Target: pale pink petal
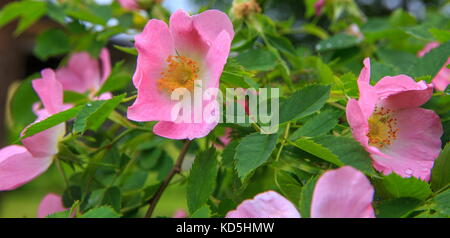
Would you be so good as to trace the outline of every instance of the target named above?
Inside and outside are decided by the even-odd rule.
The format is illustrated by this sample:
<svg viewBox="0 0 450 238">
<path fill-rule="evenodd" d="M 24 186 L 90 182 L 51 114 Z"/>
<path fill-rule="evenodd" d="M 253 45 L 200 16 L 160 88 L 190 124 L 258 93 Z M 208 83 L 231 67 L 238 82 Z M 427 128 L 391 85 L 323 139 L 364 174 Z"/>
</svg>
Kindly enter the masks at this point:
<svg viewBox="0 0 450 238">
<path fill-rule="evenodd" d="M 385 156 L 371 155 L 375 161 L 375 168 L 384 174 L 388 174 L 394 172 L 404 177 L 408 177 L 413 176 L 428 181 L 434 161 L 439 155 L 441 148 L 441 142 L 440 138 L 443 133 L 441 122 L 437 114 L 430 110 L 419 108 L 411 108 L 398 111 L 394 114 L 398 121 L 399 132 L 397 138 L 393 143 L 382 150 Z"/>
<path fill-rule="evenodd" d="M 364 116 L 362 112 L 358 102 L 354 99 L 350 99 L 347 104 L 346 109 L 346 114 L 347 120 L 352 130 L 352 134 L 354 138 L 364 146 L 368 146 L 368 140 L 369 142 L 367 135 L 369 131 L 369 125 L 367 120 Z"/>
<path fill-rule="evenodd" d="M 65 124 L 63 123 L 58 125 L 38 133 L 32 136 L 26 138 L 21 141 L 30 153 L 35 157 L 51 157 L 58 153 L 58 141 L 64 136 L 65 132 Z M 39 119 L 34 123 L 41 121 Z"/>
<path fill-rule="evenodd" d="M 95 91 L 99 89 L 100 85 L 101 78 L 101 74 L 98 60 L 89 55 L 87 52 L 80 52 L 74 54 L 70 56 L 67 66 L 61 68 L 56 71 L 56 76 L 63 86 L 64 90 L 68 90 L 83 93 L 90 90 Z"/>
<path fill-rule="evenodd" d="M 15 189 L 32 180 L 44 172 L 48 169 L 52 162 L 52 157 L 40 158 L 36 158 L 31 155 L 24 147 L 15 145 L 4 147 L 4 148 L 0 150 L 0 191 L 4 191 L 11 190 Z"/>
<path fill-rule="evenodd" d="M 41 71 L 42 78 L 33 80 L 32 85 L 34 89 L 40 98 L 46 110 L 50 114 L 54 114 L 59 112 L 62 110 L 63 102 L 63 89 L 61 84 L 56 80 L 54 71 L 50 69 L 45 69 Z"/>
<path fill-rule="evenodd" d="M 205 41 L 209 43 L 217 39 L 218 36 L 224 31 L 227 33 L 230 39 L 233 39 L 234 35 L 233 25 L 230 20 L 226 14 L 220 11 L 216 10 L 208 10 L 196 15 L 192 16 L 194 26 Z"/>
<path fill-rule="evenodd" d="M 370 84 L 370 76 L 371 72 L 370 59 L 366 58 L 363 63 L 364 63 L 364 67 L 361 71 L 357 82 L 359 90 L 359 94 L 360 96 L 358 102 L 362 113 L 364 118 L 368 119 L 373 112 L 376 104 L 378 100 L 378 96 L 374 88 Z"/>
<path fill-rule="evenodd" d="M 111 73 L 111 61 L 109 52 L 107 48 L 103 48 L 101 51 L 100 56 L 101 69 L 101 79 L 100 86 L 103 84 L 110 75 Z"/>
<path fill-rule="evenodd" d="M 159 121 L 153 128 L 153 132 L 157 135 L 167 138 L 172 139 L 187 139 L 192 140 L 196 138 L 200 138 L 204 137 L 209 134 L 210 131 L 213 130 L 218 123 L 217 122 L 209 123 L 187 123 L 164 121 Z"/>
<path fill-rule="evenodd" d="M 187 218 L 187 215 L 185 211 L 183 210 L 178 210 L 173 214 L 172 218 Z"/>
<path fill-rule="evenodd" d="M 40 203 L 38 209 L 38 218 L 44 218 L 48 216 L 49 215 L 67 210 L 63 205 L 61 196 L 54 194 L 50 193 L 45 196 Z"/>
<path fill-rule="evenodd" d="M 345 166 L 338 169 L 328 171 L 320 177 L 315 186 L 311 206 L 311 217 L 316 218 L 375 218 L 373 206 L 372 205 L 374 190 L 368 179 L 359 171 L 349 166 Z"/>
<path fill-rule="evenodd" d="M 138 90 L 138 95 L 136 100 L 132 106 L 128 108 L 127 117 L 132 120 L 139 121 L 155 121 L 157 120 L 170 121 L 174 120 L 171 114 L 172 108 L 176 101 L 172 101 L 167 93 L 158 89 L 157 82 L 161 75 L 167 65 L 166 60 L 169 55 L 175 55 L 175 51 L 173 41 L 167 25 L 163 21 L 157 20 L 150 20 L 140 35 L 136 36 L 136 47 L 139 53 L 136 71 L 133 78 L 133 81 Z"/>
<path fill-rule="evenodd" d="M 426 84 L 425 81 L 415 82 L 411 77 L 404 75 L 398 75 L 393 77 L 387 76 L 382 78 L 374 87 L 380 99 L 385 101 L 378 103 L 388 108 L 395 109 L 418 107 L 422 105 L 430 99 L 433 93 L 433 88 L 431 84 Z"/>
<path fill-rule="evenodd" d="M 300 218 L 300 214 L 292 203 L 285 198 L 279 194 L 273 191 L 268 191 L 263 193 L 256 195 L 253 199 L 244 201 L 234 210 L 227 213 L 226 218 Z"/>
<path fill-rule="evenodd" d="M 121 6 L 126 9 L 129 10 L 138 10 L 139 8 L 139 4 L 138 6 L 137 0 L 118 0 Z"/>
<path fill-rule="evenodd" d="M 418 52 L 418 57 L 422 57 L 427 53 L 433 49 L 439 47 L 439 42 L 431 42 L 427 44 L 422 50 Z"/>
<path fill-rule="evenodd" d="M 450 69 L 446 66 L 450 64 L 450 56 L 447 61 L 444 65 L 440 70 L 432 81 L 433 84 L 437 91 L 444 91 L 450 83 Z"/>
<path fill-rule="evenodd" d="M 183 10 L 178 10 L 172 14 L 170 18 L 170 31 L 173 38 L 175 47 L 179 53 L 179 54 L 198 60 L 204 57 L 209 49 L 209 45 L 205 41 L 194 26 L 193 23 L 193 18 L 187 13 Z"/>
<path fill-rule="evenodd" d="M 315 11 L 315 15 L 317 16 L 321 15 L 322 8 L 323 8 L 325 4 L 325 0 L 318 0 L 314 5 Z"/>
</svg>

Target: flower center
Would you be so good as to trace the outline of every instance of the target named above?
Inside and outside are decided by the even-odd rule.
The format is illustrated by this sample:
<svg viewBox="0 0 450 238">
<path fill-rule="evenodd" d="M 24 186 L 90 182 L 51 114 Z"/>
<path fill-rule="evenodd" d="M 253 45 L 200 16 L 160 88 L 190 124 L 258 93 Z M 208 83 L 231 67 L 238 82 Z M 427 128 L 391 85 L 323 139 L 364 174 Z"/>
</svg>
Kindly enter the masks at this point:
<svg viewBox="0 0 450 238">
<path fill-rule="evenodd" d="M 369 144 L 376 147 L 381 148 L 392 143 L 396 139 L 399 130 L 397 126 L 397 119 L 393 115 L 392 111 L 389 109 L 382 108 L 376 108 L 372 115 L 368 120 L 369 126 L 369 131 L 367 135 L 369 139 Z"/>
<path fill-rule="evenodd" d="M 177 88 L 185 88 L 192 92 L 194 86 L 194 82 L 198 77 L 199 68 L 199 64 L 191 58 L 183 56 L 174 56 L 170 55 L 167 59 L 168 66 L 166 70 L 161 73 L 161 77 L 158 81 L 158 90 L 164 90 L 170 94 Z"/>
</svg>

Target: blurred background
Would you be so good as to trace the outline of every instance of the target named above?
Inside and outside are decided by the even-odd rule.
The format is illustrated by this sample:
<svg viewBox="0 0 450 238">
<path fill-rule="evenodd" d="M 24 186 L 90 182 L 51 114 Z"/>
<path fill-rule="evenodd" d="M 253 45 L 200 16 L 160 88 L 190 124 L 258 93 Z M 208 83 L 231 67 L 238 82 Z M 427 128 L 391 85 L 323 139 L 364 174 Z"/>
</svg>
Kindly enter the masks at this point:
<svg viewBox="0 0 450 238">
<path fill-rule="evenodd" d="M 48 67 L 57 68 L 62 58 L 53 57 L 43 62 L 33 54 L 33 49 L 37 36 L 46 29 L 57 27 L 57 23 L 48 18 L 42 18 L 17 38 L 14 34 L 17 22 L 15 21 L 0 28 L 0 147 L 6 146 L 12 140 L 6 136 L 5 119 L 8 94 L 20 81 L 37 72 Z M 0 194 L 0 217 L 35 217 L 38 205 L 43 196 L 49 192 L 61 194 L 64 189 L 64 184 L 53 165 L 49 171 L 30 183 L 14 191 Z M 441 6 L 446 0 L 355 0 L 356 3 L 366 17 L 377 17 L 390 15 L 394 10 L 401 8 L 408 12 L 419 20 L 425 18 L 427 13 L 427 7 L 436 6 Z M 310 0 L 258 0 L 263 12 L 274 20 L 281 21 L 294 20 L 294 27 L 300 27 L 312 19 L 305 16 L 305 2 Z M 193 13 L 206 9 L 219 9 L 228 13 L 233 0 L 164 0 L 161 5 L 171 12 L 181 8 Z M 186 203 L 183 196 L 175 196 L 183 191 L 183 186 L 172 186 L 164 194 L 156 212 L 156 216 L 171 216 L 177 209 L 185 209 Z M 288 37 L 296 44 L 312 48 L 318 39 L 311 35 L 300 32 L 292 32 Z M 113 64 L 120 59 L 129 58 L 131 62 L 134 58 L 109 46 Z M 316 23 L 326 28 L 329 23 L 327 18 L 319 18 Z M 450 15 L 450 4 L 439 10 L 446 15 Z M 95 0 L 99 4 L 111 4 L 112 0 Z M 13 1 L 11 0 L 1 0 L 0 8 Z M 120 36 L 114 41 L 121 41 Z M 131 36 L 121 36 L 126 38 Z"/>
</svg>

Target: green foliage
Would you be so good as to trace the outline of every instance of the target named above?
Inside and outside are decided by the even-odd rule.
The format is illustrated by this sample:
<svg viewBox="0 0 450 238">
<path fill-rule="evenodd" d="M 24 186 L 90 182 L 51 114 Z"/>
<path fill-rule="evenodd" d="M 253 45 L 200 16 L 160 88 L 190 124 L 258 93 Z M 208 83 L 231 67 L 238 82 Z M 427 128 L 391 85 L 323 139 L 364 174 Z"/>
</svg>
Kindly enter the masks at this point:
<svg viewBox="0 0 450 238">
<path fill-rule="evenodd" d="M 436 191 L 450 184 L 450 143 L 446 143 L 445 147 L 439 156 L 435 161 L 432 171 L 431 180 L 431 188 L 435 191 Z"/>
<path fill-rule="evenodd" d="M 329 96 L 330 91 L 330 87 L 326 86 L 317 85 L 313 85 L 297 91 L 283 102 L 280 107 L 280 113 L 279 117 L 280 123 L 288 122 L 289 121 L 299 119 L 303 117 L 307 116 L 321 109 L 325 103 Z"/>
<path fill-rule="evenodd" d="M 37 39 L 37 43 L 34 50 L 35 55 L 40 59 L 45 60 L 53 56 L 58 56 L 69 52 L 70 50 L 69 40 L 65 33 L 61 30 L 57 29 L 49 29 L 41 34 Z"/>
<path fill-rule="evenodd" d="M 431 189 L 429 184 L 423 181 L 413 177 L 408 178 L 404 178 L 394 173 L 383 177 L 381 181 L 379 181 L 380 189 L 379 191 L 381 196 L 389 198 L 413 198 L 419 200 L 424 200 L 428 198 L 432 193 Z"/>
<path fill-rule="evenodd" d="M 207 201 L 211 195 L 214 190 L 216 182 L 217 170 L 217 162 L 215 154 L 216 153 L 214 148 L 211 148 L 206 151 L 202 152 L 197 155 L 194 163 L 191 170 L 187 185 L 187 199 L 189 210 L 193 213 L 202 207 Z M 204 214 L 203 212 L 200 214 Z"/>
<path fill-rule="evenodd" d="M 275 148 L 277 141 L 278 137 L 277 133 L 268 135 L 266 134 L 255 133 L 247 136 L 242 139 L 240 143 L 236 148 L 235 156 L 236 164 L 236 170 L 240 178 L 243 180 L 253 171 L 267 161 Z"/>
<path fill-rule="evenodd" d="M 120 216 L 120 214 L 116 213 L 111 207 L 105 206 L 100 207 L 94 208 L 88 211 L 79 217 L 80 218 L 119 218 Z"/>
</svg>

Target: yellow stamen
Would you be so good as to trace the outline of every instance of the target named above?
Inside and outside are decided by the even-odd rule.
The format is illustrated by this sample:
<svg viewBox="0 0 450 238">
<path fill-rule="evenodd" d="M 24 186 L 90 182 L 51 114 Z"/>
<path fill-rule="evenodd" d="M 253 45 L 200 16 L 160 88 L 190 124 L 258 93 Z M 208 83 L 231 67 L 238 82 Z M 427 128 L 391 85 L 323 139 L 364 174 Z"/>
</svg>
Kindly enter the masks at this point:
<svg viewBox="0 0 450 238">
<path fill-rule="evenodd" d="M 185 88 L 192 91 L 194 87 L 194 82 L 198 77 L 199 70 L 199 66 L 197 62 L 192 59 L 188 57 L 182 56 L 174 56 L 170 55 L 167 59 L 168 66 L 166 70 L 161 73 L 161 77 L 158 81 L 158 90 L 164 90 L 170 94 L 177 88 Z"/>
<path fill-rule="evenodd" d="M 368 120 L 369 126 L 369 131 L 367 135 L 369 139 L 369 144 L 376 147 L 381 148 L 385 146 L 389 145 L 396 139 L 399 130 L 397 126 L 397 119 L 393 115 L 392 111 L 389 109 L 382 108 L 376 108 L 372 115 Z"/>
</svg>

